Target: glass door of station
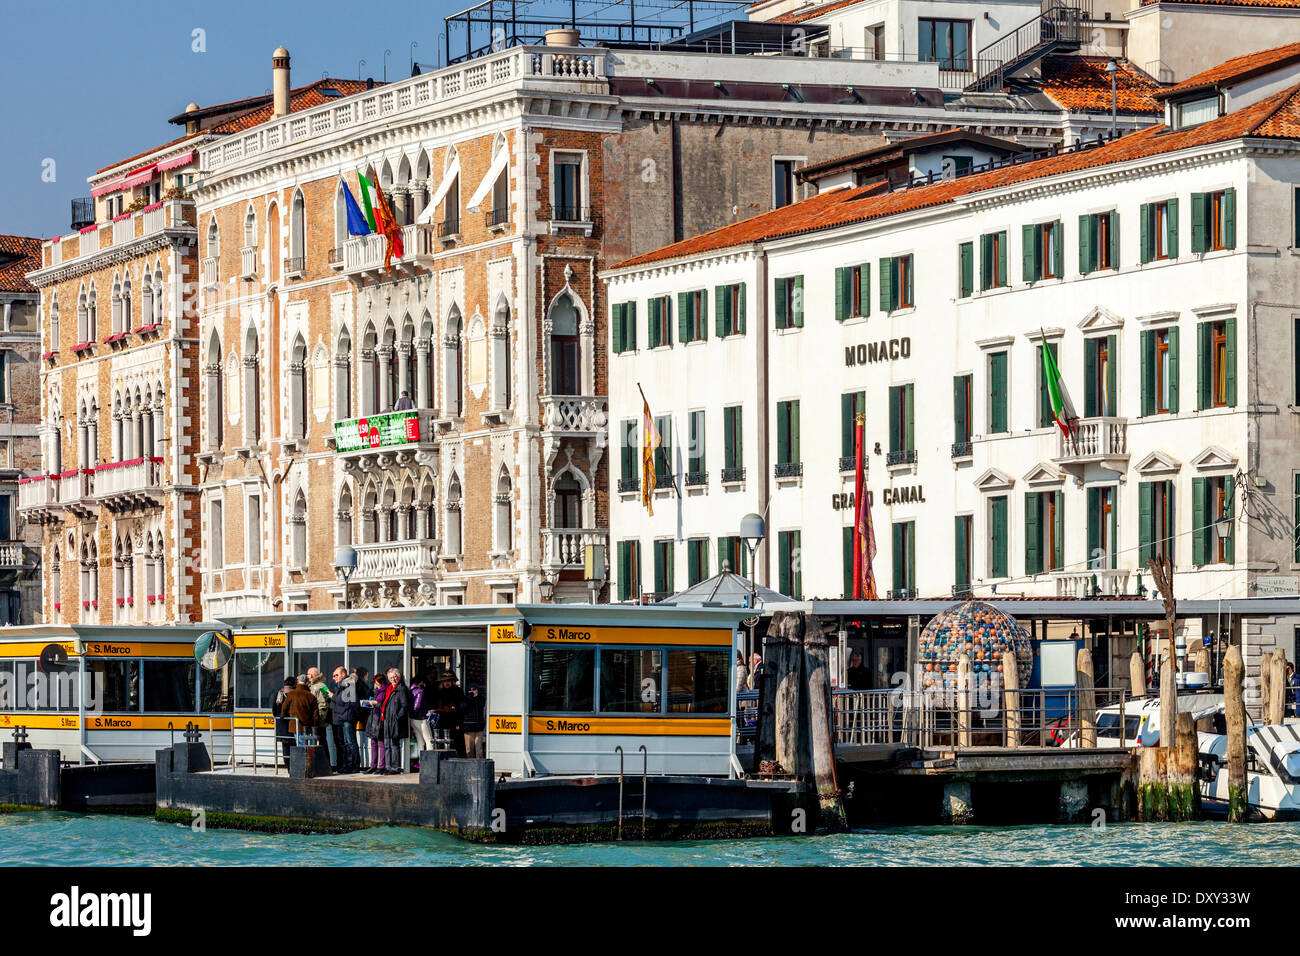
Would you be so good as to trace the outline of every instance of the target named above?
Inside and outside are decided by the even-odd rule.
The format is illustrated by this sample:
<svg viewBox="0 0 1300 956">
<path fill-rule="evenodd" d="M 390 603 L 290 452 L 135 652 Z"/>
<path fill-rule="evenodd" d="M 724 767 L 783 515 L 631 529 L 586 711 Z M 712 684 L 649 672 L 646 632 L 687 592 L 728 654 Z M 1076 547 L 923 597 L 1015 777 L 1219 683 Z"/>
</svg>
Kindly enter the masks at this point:
<svg viewBox="0 0 1300 956">
<path fill-rule="evenodd" d="M 898 621 L 845 621 L 849 658 L 847 672 L 847 688 L 858 690 L 893 689 L 895 675 L 907 672 L 907 628 L 906 619 Z"/>
</svg>

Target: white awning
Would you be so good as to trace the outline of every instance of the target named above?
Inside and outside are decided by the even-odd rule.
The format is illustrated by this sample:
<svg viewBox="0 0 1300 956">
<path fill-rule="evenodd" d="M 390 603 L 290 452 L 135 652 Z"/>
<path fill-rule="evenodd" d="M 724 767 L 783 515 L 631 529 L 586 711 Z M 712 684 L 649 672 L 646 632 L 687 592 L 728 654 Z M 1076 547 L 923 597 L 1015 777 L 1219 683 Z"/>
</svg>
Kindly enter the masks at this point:
<svg viewBox="0 0 1300 956">
<path fill-rule="evenodd" d="M 417 219 L 418 224 L 432 221 L 437 208 L 446 196 L 452 185 L 460 174 L 459 158 L 457 155 L 452 161 L 445 172 L 444 176 L 429 202 Z"/>
<path fill-rule="evenodd" d="M 487 172 L 473 194 L 468 204 L 468 209 L 476 211 L 483 200 L 487 197 L 499 175 L 505 170 L 509 162 L 509 149 L 503 145 L 495 155 Z"/>
</svg>

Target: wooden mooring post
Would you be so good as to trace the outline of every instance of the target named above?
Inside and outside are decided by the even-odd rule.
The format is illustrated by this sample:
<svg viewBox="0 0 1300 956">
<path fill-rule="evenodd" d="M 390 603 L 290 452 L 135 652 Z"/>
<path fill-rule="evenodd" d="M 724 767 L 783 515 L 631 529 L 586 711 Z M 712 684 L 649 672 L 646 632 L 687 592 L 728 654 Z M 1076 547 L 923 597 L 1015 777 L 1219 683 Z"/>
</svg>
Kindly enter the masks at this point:
<svg viewBox="0 0 1300 956">
<path fill-rule="evenodd" d="M 782 772 L 798 777 L 806 773 L 808 769 L 801 749 L 803 693 L 803 638 L 804 622 L 801 614 L 790 612 L 778 612 L 773 615 L 768 632 L 774 652 L 773 692 L 775 725 L 775 760 Z"/>
<path fill-rule="evenodd" d="M 821 827 L 832 832 L 844 832 L 849 828 L 836 777 L 832 717 L 832 697 L 828 669 L 828 641 L 817 617 L 812 614 L 804 614 L 804 667 L 807 677 L 805 697 L 808 703 L 807 721 L 808 737 L 811 749 L 811 765 L 818 798 Z"/>
<path fill-rule="evenodd" d="M 973 667 L 969 654 L 964 653 L 958 656 L 956 687 L 957 727 L 957 748 L 967 748 L 971 747 Z"/>
<path fill-rule="evenodd" d="M 1140 697 L 1145 695 L 1147 690 L 1145 667 L 1140 652 L 1134 651 L 1130 658 L 1130 674 L 1131 696 Z"/>
<path fill-rule="evenodd" d="M 1233 822 L 1242 822 L 1248 819 L 1249 811 L 1246 772 L 1246 716 L 1244 698 L 1244 664 L 1240 645 L 1231 645 L 1225 655 L 1223 665 L 1224 688 L 1227 737 L 1226 748 L 1228 779 L 1228 821 Z"/>
<path fill-rule="evenodd" d="M 1092 654 L 1088 648 L 1082 647 L 1077 651 L 1076 664 L 1076 678 L 1079 697 L 1080 730 L 1081 746 L 1085 748 L 1097 748 L 1096 699 Z"/>
<path fill-rule="evenodd" d="M 1021 722 L 1018 668 L 1015 652 L 1010 650 L 1002 652 L 1002 675 L 1004 684 L 1003 703 L 1005 710 L 1006 745 L 1010 748 L 1019 748 L 1021 741 L 1020 726 Z"/>
<path fill-rule="evenodd" d="M 1201 811 L 1200 792 L 1196 777 L 1197 761 L 1197 733 L 1194 719 L 1190 713 L 1178 713 L 1175 724 L 1175 745 L 1170 748 L 1167 766 L 1168 786 L 1168 819 L 1182 821 L 1198 819 Z"/>
<path fill-rule="evenodd" d="M 1265 723 L 1279 725 L 1284 723 L 1287 686 L 1285 650 L 1276 647 L 1269 659 L 1270 671 L 1269 693 L 1266 702 L 1268 706 Z"/>
</svg>

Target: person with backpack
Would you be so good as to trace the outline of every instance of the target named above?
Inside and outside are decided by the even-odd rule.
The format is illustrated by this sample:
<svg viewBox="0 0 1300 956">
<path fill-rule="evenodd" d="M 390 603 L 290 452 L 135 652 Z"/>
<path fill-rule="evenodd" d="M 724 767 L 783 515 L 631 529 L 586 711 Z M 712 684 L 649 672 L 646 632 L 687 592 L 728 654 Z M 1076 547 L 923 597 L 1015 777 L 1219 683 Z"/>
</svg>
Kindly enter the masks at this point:
<svg viewBox="0 0 1300 956">
<path fill-rule="evenodd" d="M 365 732 L 370 744 L 370 761 L 365 773 L 370 774 L 385 773 L 384 729 L 382 709 L 390 688 L 384 675 L 377 673 L 375 676 L 372 695 L 365 703 L 369 712 L 367 718 Z"/>
<path fill-rule="evenodd" d="M 317 705 L 317 717 L 315 727 L 317 743 L 327 746 L 332 770 L 338 771 L 338 749 L 334 738 L 330 711 L 332 694 L 324 677 L 318 668 L 314 666 L 308 669 L 307 674 L 309 689 L 316 699 Z"/>
<path fill-rule="evenodd" d="M 434 750 L 433 737 L 429 720 L 429 710 L 432 695 L 425 681 L 421 679 L 416 681 L 411 685 L 412 709 L 410 722 L 413 734 L 416 739 L 417 754 L 426 750 Z"/>
<path fill-rule="evenodd" d="M 346 774 L 357 773 L 360 769 L 360 757 L 357 742 L 355 725 L 361 711 L 356 678 L 350 675 L 342 665 L 336 667 L 332 675 L 335 683 L 335 692 L 332 709 L 333 730 L 340 750 L 340 766 L 338 772 Z"/>
</svg>

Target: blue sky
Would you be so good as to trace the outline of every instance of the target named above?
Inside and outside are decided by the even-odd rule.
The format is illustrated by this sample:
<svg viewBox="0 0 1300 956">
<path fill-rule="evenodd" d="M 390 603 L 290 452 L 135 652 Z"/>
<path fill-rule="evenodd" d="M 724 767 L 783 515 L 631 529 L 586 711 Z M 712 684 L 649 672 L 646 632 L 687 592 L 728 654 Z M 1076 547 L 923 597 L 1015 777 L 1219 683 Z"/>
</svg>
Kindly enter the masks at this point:
<svg viewBox="0 0 1300 956">
<path fill-rule="evenodd" d="M 183 130 L 166 122 L 192 101 L 205 105 L 270 92 L 272 51 L 283 43 L 292 54 L 292 83 L 296 87 L 328 74 L 356 78 L 361 57 L 368 61 L 361 75 L 383 78 L 385 48 L 390 80 L 409 75 L 410 41 L 419 42 L 413 53 L 420 63 L 437 63 L 444 16 L 469 6 L 469 0 L 385 0 L 381 3 L 256 0 L 150 2 L 146 0 L 0 0 L 0 21 L 6 41 L 0 67 L 0 123 L 5 139 L 0 155 L 0 232 L 46 238 L 69 231 L 69 199 L 90 194 L 85 178 L 95 170 L 180 136 Z M 54 183 L 41 179 L 46 159 L 54 160 Z M 205 52 L 193 52 L 195 29 L 203 30 Z"/>
</svg>

